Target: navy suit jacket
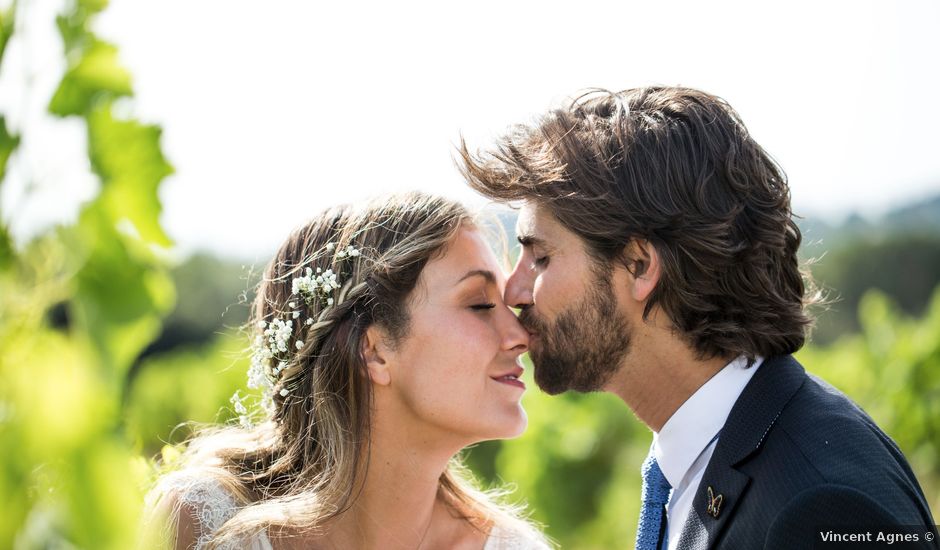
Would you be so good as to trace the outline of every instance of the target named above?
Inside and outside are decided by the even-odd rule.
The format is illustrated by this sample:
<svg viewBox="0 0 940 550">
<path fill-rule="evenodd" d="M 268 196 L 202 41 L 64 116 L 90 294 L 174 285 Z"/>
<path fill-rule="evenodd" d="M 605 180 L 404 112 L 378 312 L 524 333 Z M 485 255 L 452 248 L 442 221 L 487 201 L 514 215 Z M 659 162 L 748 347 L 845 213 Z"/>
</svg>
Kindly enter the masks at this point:
<svg viewBox="0 0 940 550">
<path fill-rule="evenodd" d="M 931 529 L 934 523 L 925 496 L 901 451 L 864 411 L 833 387 L 806 372 L 791 355 L 767 358 L 740 395 L 730 413 L 694 498 L 688 521 L 680 530 L 680 549 L 806 549 L 831 547 L 821 543 L 820 528 L 843 532 L 878 526 L 924 526 Z M 921 533 L 919 545 L 900 548 L 940 548 Z M 864 548 L 856 544 L 831 548 Z"/>
</svg>

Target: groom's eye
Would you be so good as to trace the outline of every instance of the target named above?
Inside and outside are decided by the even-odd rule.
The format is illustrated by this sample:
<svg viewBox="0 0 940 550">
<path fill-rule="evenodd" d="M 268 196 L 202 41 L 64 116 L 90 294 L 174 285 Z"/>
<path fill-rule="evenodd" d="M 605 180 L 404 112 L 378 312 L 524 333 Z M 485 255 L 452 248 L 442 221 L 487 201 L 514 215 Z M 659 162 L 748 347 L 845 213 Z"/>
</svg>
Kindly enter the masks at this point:
<svg viewBox="0 0 940 550">
<path fill-rule="evenodd" d="M 533 262 L 533 267 L 538 268 L 543 268 L 548 265 L 549 261 L 549 257 L 547 255 L 545 256 L 536 257 Z"/>
</svg>

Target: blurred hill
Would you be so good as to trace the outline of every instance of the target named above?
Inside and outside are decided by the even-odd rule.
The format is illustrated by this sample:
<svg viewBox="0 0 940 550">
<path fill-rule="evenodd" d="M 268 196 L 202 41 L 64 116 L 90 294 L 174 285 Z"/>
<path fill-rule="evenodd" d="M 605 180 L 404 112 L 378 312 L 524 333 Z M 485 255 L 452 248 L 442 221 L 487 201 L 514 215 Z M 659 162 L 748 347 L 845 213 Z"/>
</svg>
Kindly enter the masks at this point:
<svg viewBox="0 0 940 550">
<path fill-rule="evenodd" d="M 940 282 L 940 194 L 932 198 L 895 209 L 873 221 L 854 214 L 840 224 L 829 224 L 819 218 L 807 217 L 799 222 L 804 238 L 801 256 L 810 263 L 814 278 L 831 301 L 827 310 L 817 312 L 818 321 L 813 336 L 815 343 L 828 344 L 842 336 L 858 332 L 860 328 L 856 312 L 862 296 L 868 289 L 878 289 L 892 299 L 908 315 L 919 316 L 925 311 L 932 291 Z"/>
<path fill-rule="evenodd" d="M 809 216 L 799 221 L 800 227 L 804 234 L 803 253 L 813 255 L 852 241 L 878 239 L 890 235 L 905 234 L 928 235 L 940 235 L 940 194 L 931 198 L 904 206 L 888 212 L 879 219 L 869 220 L 857 214 L 853 214 L 840 224 L 831 224 L 818 217 Z"/>
</svg>

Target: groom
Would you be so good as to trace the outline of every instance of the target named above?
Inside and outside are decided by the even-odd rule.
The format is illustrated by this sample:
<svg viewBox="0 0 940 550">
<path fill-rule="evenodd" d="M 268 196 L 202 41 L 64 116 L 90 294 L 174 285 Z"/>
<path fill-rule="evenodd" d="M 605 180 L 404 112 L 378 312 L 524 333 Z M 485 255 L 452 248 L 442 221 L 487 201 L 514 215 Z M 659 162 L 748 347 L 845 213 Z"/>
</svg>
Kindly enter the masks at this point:
<svg viewBox="0 0 940 550">
<path fill-rule="evenodd" d="M 924 494 L 898 447 L 860 408 L 831 386 L 805 372 L 792 355 L 803 346 L 812 319 L 805 309 L 820 299 L 796 257 L 802 236 L 792 217 L 788 185 L 782 171 L 749 134 L 737 114 L 722 99 L 694 89 L 659 87 L 589 94 L 541 117 L 535 124 L 515 126 L 492 151 L 474 154 L 462 146 L 463 169 L 471 186 L 492 199 L 522 203 L 517 228 L 522 254 L 505 287 L 506 304 L 522 309 L 519 318 L 531 334 L 530 349 L 537 384 L 547 393 L 605 391 L 617 394 L 654 433 L 650 454 L 643 466 L 643 500 L 636 548 L 697 549 L 824 548 L 828 536 L 870 531 L 874 543 L 880 529 L 934 525 Z M 919 544 L 903 548 L 935 548 L 920 528 Z"/>
</svg>

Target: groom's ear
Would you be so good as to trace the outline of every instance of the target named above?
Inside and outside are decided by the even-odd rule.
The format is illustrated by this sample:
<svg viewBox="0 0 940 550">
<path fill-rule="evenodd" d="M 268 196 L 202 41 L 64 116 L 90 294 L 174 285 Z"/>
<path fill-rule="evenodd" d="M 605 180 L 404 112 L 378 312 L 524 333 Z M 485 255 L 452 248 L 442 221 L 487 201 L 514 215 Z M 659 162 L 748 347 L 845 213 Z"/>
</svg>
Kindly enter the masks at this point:
<svg viewBox="0 0 940 550">
<path fill-rule="evenodd" d="M 361 353 L 366 365 L 369 376 L 373 383 L 383 386 L 388 386 L 391 382 L 391 374 L 388 360 L 390 353 L 390 348 L 386 345 L 387 337 L 384 330 L 379 327 L 373 325 L 368 327 L 362 340 Z"/>
<path fill-rule="evenodd" d="M 644 302 L 652 293 L 658 284 L 663 270 L 658 252 L 650 241 L 643 239 L 632 239 L 626 248 L 625 253 L 627 267 L 633 278 L 633 283 L 631 287 L 631 297 L 638 302 Z"/>
</svg>

